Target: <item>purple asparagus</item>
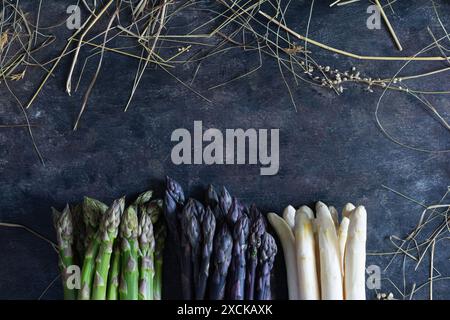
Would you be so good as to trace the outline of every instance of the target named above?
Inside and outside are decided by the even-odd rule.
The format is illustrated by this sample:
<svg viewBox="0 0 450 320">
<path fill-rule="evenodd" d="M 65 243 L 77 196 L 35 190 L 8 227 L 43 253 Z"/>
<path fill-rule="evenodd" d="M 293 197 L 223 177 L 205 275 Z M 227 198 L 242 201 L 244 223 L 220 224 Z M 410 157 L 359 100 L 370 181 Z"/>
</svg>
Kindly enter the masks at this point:
<svg viewBox="0 0 450 320">
<path fill-rule="evenodd" d="M 258 271 L 258 276 L 256 282 L 256 292 L 255 296 L 256 300 L 271 300 L 271 291 L 270 286 L 271 272 L 277 251 L 277 246 L 274 238 L 270 234 L 266 232 L 262 238 L 262 241 L 260 249 Z"/>
<path fill-rule="evenodd" d="M 175 254 L 178 260 L 178 265 L 181 267 L 177 274 L 180 274 L 182 288 L 184 282 L 183 278 L 182 261 L 182 254 L 180 248 L 181 238 L 181 234 L 179 218 L 180 213 L 184 207 L 185 198 L 183 190 L 179 183 L 169 177 L 166 177 L 166 187 L 164 201 L 164 215 L 167 225 L 168 232 L 169 236 L 172 240 L 175 245 Z M 184 298 L 184 291 L 188 291 L 186 287 L 186 290 L 182 290 Z"/>
<path fill-rule="evenodd" d="M 245 292 L 245 296 L 247 300 L 253 300 L 254 296 L 256 273 L 258 262 L 258 252 L 261 245 L 261 239 L 264 234 L 266 230 L 266 224 L 264 218 L 255 205 L 250 206 L 250 216 L 251 222 L 250 233 L 248 242 L 247 259 L 247 268 Z"/>
<path fill-rule="evenodd" d="M 207 207 L 202 218 L 201 227 L 202 237 L 201 262 L 197 285 L 196 286 L 196 299 L 201 300 L 205 299 L 207 280 L 209 275 L 211 258 L 213 249 L 213 243 L 216 226 L 216 222 L 215 217 L 210 207 Z"/>
<path fill-rule="evenodd" d="M 240 218 L 242 215 L 242 206 L 235 196 L 232 199 L 231 205 L 227 213 L 227 221 L 229 224 L 232 229 L 233 227 Z"/>
<path fill-rule="evenodd" d="M 183 207 L 184 206 L 185 198 L 182 187 L 174 180 L 169 177 L 166 177 L 166 186 L 164 206 L 164 213 L 166 220 L 168 229 L 171 236 L 176 243 L 179 243 L 180 233 L 180 228 L 178 218 Z"/>
<path fill-rule="evenodd" d="M 225 291 L 225 285 L 227 277 L 229 267 L 231 260 L 231 255 L 233 243 L 233 239 L 230 231 L 226 223 L 222 223 L 218 233 L 216 234 L 214 244 L 214 256 L 212 265 L 213 267 L 213 272 L 211 276 L 210 287 L 210 291 L 209 298 L 212 300 L 220 300 L 224 299 Z"/>
<path fill-rule="evenodd" d="M 232 259 L 229 272 L 229 276 L 227 286 L 227 298 L 231 300 L 244 300 L 244 294 L 246 270 L 246 260 L 247 242 L 249 233 L 250 223 L 249 218 L 245 215 L 241 215 L 239 219 L 234 226 L 233 231 L 233 239 L 234 241 L 232 253 Z"/>
<path fill-rule="evenodd" d="M 213 211 L 215 208 L 218 204 L 219 200 L 219 196 L 216 190 L 213 185 L 209 185 L 207 192 L 205 196 L 205 201 L 206 205 L 210 207 Z"/>
<path fill-rule="evenodd" d="M 191 300 L 195 295 L 194 290 L 196 286 L 196 278 L 199 274 L 200 252 L 199 248 L 201 237 L 201 230 L 199 221 L 203 214 L 203 205 L 199 202 L 193 199 L 189 199 L 180 216 L 181 238 L 180 242 L 182 251 L 181 256 L 181 269 L 183 297 L 188 300 Z"/>
<path fill-rule="evenodd" d="M 226 220 L 228 212 L 230 209 L 232 203 L 232 199 L 228 191 L 225 187 L 223 187 L 219 195 L 218 202 L 218 204 L 215 211 L 214 212 L 216 216 L 216 221 L 221 225 L 222 221 Z"/>
</svg>

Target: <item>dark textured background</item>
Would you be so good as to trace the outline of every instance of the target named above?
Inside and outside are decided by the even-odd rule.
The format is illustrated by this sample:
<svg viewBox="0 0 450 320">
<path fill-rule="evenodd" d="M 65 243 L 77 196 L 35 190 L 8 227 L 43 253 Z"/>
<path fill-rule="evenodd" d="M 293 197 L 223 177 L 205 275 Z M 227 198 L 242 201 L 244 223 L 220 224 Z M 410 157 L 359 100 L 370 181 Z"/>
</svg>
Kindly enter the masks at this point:
<svg viewBox="0 0 450 320">
<path fill-rule="evenodd" d="M 449 182 L 448 154 L 419 152 L 399 146 L 387 139 L 376 124 L 374 112 L 381 91 L 369 92 L 358 86 L 350 86 L 340 97 L 329 90 L 290 81 L 298 111 L 293 107 L 275 61 L 264 56 L 262 69 L 243 79 L 216 90 L 206 90 L 212 86 L 246 72 L 258 63 L 256 53 L 235 50 L 225 56 L 212 59 L 200 70 L 193 87 L 213 101 L 210 105 L 182 86 L 162 70 L 147 70 L 128 113 L 122 111 L 130 90 L 137 62 L 112 54 L 106 54 L 103 68 L 77 132 L 71 130 L 89 79 L 96 67 L 95 60 L 86 66 L 88 75 L 78 93 L 71 98 L 63 91 L 70 59 L 65 59 L 28 113 L 38 146 L 46 161 L 45 167 L 37 159 L 25 129 L 0 128 L 0 221 L 24 224 L 54 240 L 50 211 L 51 205 L 60 208 L 67 202 L 80 201 L 85 194 L 108 202 L 124 194 L 131 197 L 150 187 L 161 193 L 165 174 L 180 181 L 188 194 L 198 195 L 208 183 L 222 184 L 246 203 L 256 202 L 263 211 L 281 212 L 286 205 L 310 204 L 319 199 L 340 208 L 348 201 L 367 206 L 369 226 L 367 248 L 369 252 L 393 250 L 387 236 L 394 234 L 402 236 L 416 224 L 421 210 L 419 206 L 382 188 L 382 183 L 426 204 L 437 202 L 445 192 Z M 337 47 L 363 54 L 384 55 L 412 55 L 431 42 L 427 26 L 438 36 L 443 36 L 430 1 L 397 1 L 388 13 L 405 49 L 402 53 L 397 52 L 385 28 L 370 31 L 365 26 L 367 1 L 329 10 L 327 1 L 316 1 L 310 32 L 312 38 Z M 182 127 L 192 130 L 194 120 L 202 120 L 205 128 L 280 128 L 280 170 L 277 176 L 259 176 L 259 166 L 237 166 L 173 165 L 170 160 L 170 135 L 174 129 Z M 36 299 L 58 274 L 56 255 L 46 243 L 21 230 L 2 228 L 0 232 L 0 299 Z M 380 118 L 386 128 L 404 143 L 435 149 L 450 148 L 450 135 L 416 100 L 403 93 L 388 93 L 381 102 Z M 337 56 L 310 46 L 318 62 L 347 70 L 354 66 L 370 76 L 391 77 L 403 63 L 357 61 Z M 2 85 L 0 96 L 0 120 L 2 124 L 23 123 L 24 119 L 14 100 Z M 288 25 L 304 35 L 309 11 L 309 1 L 294 1 L 288 15 Z M 66 8 L 70 1 L 47 1 L 43 0 L 41 25 L 51 25 L 50 21 L 64 21 Z M 24 102 L 31 96 L 43 74 L 38 69 L 30 69 L 26 79 L 11 86 Z M 177 298 L 179 293 L 176 275 L 171 274 L 174 258 L 167 250 L 164 297 Z M 278 298 L 287 298 L 282 250 L 278 251 L 274 277 L 275 293 Z M 411 82 L 411 86 L 428 89 L 448 90 L 448 73 Z M 443 274 L 449 275 L 449 253 L 442 242 L 436 246 L 437 253 L 435 264 Z M 59 53 L 69 32 L 64 26 L 49 30 L 59 38 L 44 56 L 48 58 Z M 444 63 L 420 63 L 413 63 L 404 70 L 405 75 L 442 68 Z M 416 273 L 408 269 L 407 292 L 414 280 L 419 284 L 426 280 L 429 265 L 425 262 Z M 390 278 L 402 290 L 401 260 L 397 259 L 384 276 Z M 446 95 L 427 97 L 445 116 L 449 116 L 450 101 Z M 187 64 L 173 71 L 184 81 L 191 81 L 196 64 Z M 448 282 L 435 282 L 435 298 L 450 298 Z M 442 22 L 450 28 L 449 1 L 438 1 Z M 63 293 L 58 280 L 42 298 L 59 299 Z M 390 257 L 368 256 L 368 264 L 386 265 Z M 38 1 L 21 1 L 27 11 L 32 11 Z M 395 289 L 385 280 L 381 291 L 389 292 Z M 417 298 L 427 298 L 427 289 L 417 292 Z M 440 55 L 436 49 L 428 54 Z M 196 18 L 187 16 L 186 22 Z"/>
</svg>

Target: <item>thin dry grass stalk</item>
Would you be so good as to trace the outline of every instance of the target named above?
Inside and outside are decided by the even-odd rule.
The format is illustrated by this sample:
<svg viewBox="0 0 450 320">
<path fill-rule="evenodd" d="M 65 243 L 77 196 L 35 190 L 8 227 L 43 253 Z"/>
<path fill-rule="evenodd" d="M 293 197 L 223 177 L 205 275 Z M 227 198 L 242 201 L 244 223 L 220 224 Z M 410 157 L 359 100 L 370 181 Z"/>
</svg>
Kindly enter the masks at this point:
<svg viewBox="0 0 450 320">
<path fill-rule="evenodd" d="M 442 256 L 442 254 L 449 251 L 448 239 L 450 241 L 450 204 L 444 203 L 449 200 L 450 187 L 447 187 L 447 191 L 437 204 L 430 205 L 426 205 L 391 188 L 382 185 L 382 187 L 424 208 L 419 216 L 417 224 L 408 234 L 403 237 L 391 235 L 390 240 L 396 251 L 391 252 L 371 253 L 369 255 L 379 256 L 388 255 L 392 256 L 384 269 L 385 273 L 397 259 L 402 259 L 401 265 L 402 267 L 403 289 L 386 278 L 404 299 L 413 299 L 413 296 L 420 290 L 428 286 L 429 290 L 429 299 L 432 300 L 434 295 L 433 283 L 436 281 L 443 281 L 450 280 L 450 275 L 440 272 L 435 262 L 436 255 Z M 415 273 L 426 258 L 429 262 L 429 275 L 419 287 L 415 284 L 420 281 L 419 274 Z M 411 267 L 415 267 L 413 272 L 407 272 Z"/>
</svg>

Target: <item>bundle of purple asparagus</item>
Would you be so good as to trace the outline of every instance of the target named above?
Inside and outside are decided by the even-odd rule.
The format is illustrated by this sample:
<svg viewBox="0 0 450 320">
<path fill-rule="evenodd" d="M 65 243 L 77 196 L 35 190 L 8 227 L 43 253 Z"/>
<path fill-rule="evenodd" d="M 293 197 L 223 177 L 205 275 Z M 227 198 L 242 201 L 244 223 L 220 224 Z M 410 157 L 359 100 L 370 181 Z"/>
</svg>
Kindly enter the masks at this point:
<svg viewBox="0 0 450 320">
<path fill-rule="evenodd" d="M 218 192 L 212 185 L 208 188 L 204 203 L 194 199 L 186 200 L 182 187 L 175 181 L 168 177 L 165 195 L 164 212 L 170 236 L 177 246 L 177 256 L 180 267 L 182 294 L 183 298 L 187 300 L 192 299 L 201 300 L 205 299 L 214 300 L 228 299 L 233 300 L 266 300 L 271 299 L 270 279 L 277 248 L 274 238 L 266 230 L 267 223 L 265 218 L 253 204 L 249 209 L 236 198 L 231 196 L 225 187 L 221 188 Z"/>
</svg>

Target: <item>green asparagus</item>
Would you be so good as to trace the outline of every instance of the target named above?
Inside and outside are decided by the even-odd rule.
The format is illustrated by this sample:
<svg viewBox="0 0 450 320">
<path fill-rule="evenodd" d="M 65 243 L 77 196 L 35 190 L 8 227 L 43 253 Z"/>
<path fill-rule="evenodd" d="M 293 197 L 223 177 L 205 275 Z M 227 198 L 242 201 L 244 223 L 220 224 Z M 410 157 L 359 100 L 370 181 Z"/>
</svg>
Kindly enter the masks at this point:
<svg viewBox="0 0 450 320">
<path fill-rule="evenodd" d="M 94 238 L 97 232 L 101 218 L 108 208 L 107 205 L 95 199 L 87 197 L 84 197 L 82 206 L 83 218 L 85 225 L 85 230 L 86 234 L 85 239 L 85 248 L 87 248 Z"/>
<path fill-rule="evenodd" d="M 163 212 L 163 203 L 161 199 L 156 199 L 158 200 L 153 200 L 149 202 L 146 208 L 146 212 L 150 215 L 152 224 L 155 225 L 159 220 Z"/>
<path fill-rule="evenodd" d="M 121 260 L 122 264 L 119 288 L 120 300 L 138 300 L 138 280 L 139 276 L 138 267 L 138 243 L 137 239 L 138 235 L 138 219 L 135 206 L 129 206 L 126 210 L 120 227 L 122 256 Z"/>
<path fill-rule="evenodd" d="M 97 300 L 102 300 L 106 299 L 107 281 L 113 247 L 114 242 L 118 234 L 118 230 L 126 199 L 122 198 L 114 201 L 111 206 L 103 216 L 99 229 L 98 235 L 100 239 L 100 244 L 99 249 L 95 263 L 95 275 L 92 295 L 92 299 Z"/>
<path fill-rule="evenodd" d="M 108 276 L 107 296 L 107 300 L 118 300 L 119 298 L 118 288 L 119 288 L 120 265 L 121 254 L 120 250 L 120 246 L 117 242 L 114 247 L 113 255 L 112 256 L 111 269 Z"/>
<path fill-rule="evenodd" d="M 150 190 L 139 195 L 137 199 L 136 199 L 134 203 L 137 208 L 139 209 L 139 207 L 149 202 L 151 199 L 153 195 L 153 192 L 154 191 Z"/>
<path fill-rule="evenodd" d="M 155 239 L 156 243 L 154 256 L 155 272 L 153 286 L 153 296 L 154 300 L 161 300 L 162 296 L 162 283 L 163 261 L 163 253 L 165 245 L 165 241 L 167 233 L 167 229 L 165 224 L 162 220 L 156 225 L 155 232 Z"/>
<path fill-rule="evenodd" d="M 104 212 L 108 209 L 106 205 L 99 201 L 85 196 L 83 204 L 83 216 L 86 226 L 86 252 L 84 257 L 81 275 L 81 289 L 78 298 L 81 300 L 89 300 L 91 296 L 93 277 L 94 279 L 95 261 L 100 245 L 100 238 L 98 230 L 97 230 L 100 217 L 104 214 Z"/>
<path fill-rule="evenodd" d="M 155 240 L 153 230 L 153 225 L 151 220 L 151 216 L 147 212 L 143 212 L 140 218 L 139 225 L 139 247 L 141 255 L 140 260 L 139 287 L 139 300 L 153 300 L 153 280 L 155 271 L 154 270 L 154 258 Z"/>
<path fill-rule="evenodd" d="M 72 217 L 68 204 L 61 214 L 59 212 L 52 208 L 53 212 L 53 216 L 56 232 L 57 230 L 57 239 L 59 250 L 59 263 L 62 275 L 64 295 L 64 299 L 69 300 L 76 300 L 76 289 L 72 288 L 69 288 L 67 279 L 69 275 L 67 271 L 68 267 L 74 264 L 72 245 L 73 245 L 73 226 Z"/>
</svg>

